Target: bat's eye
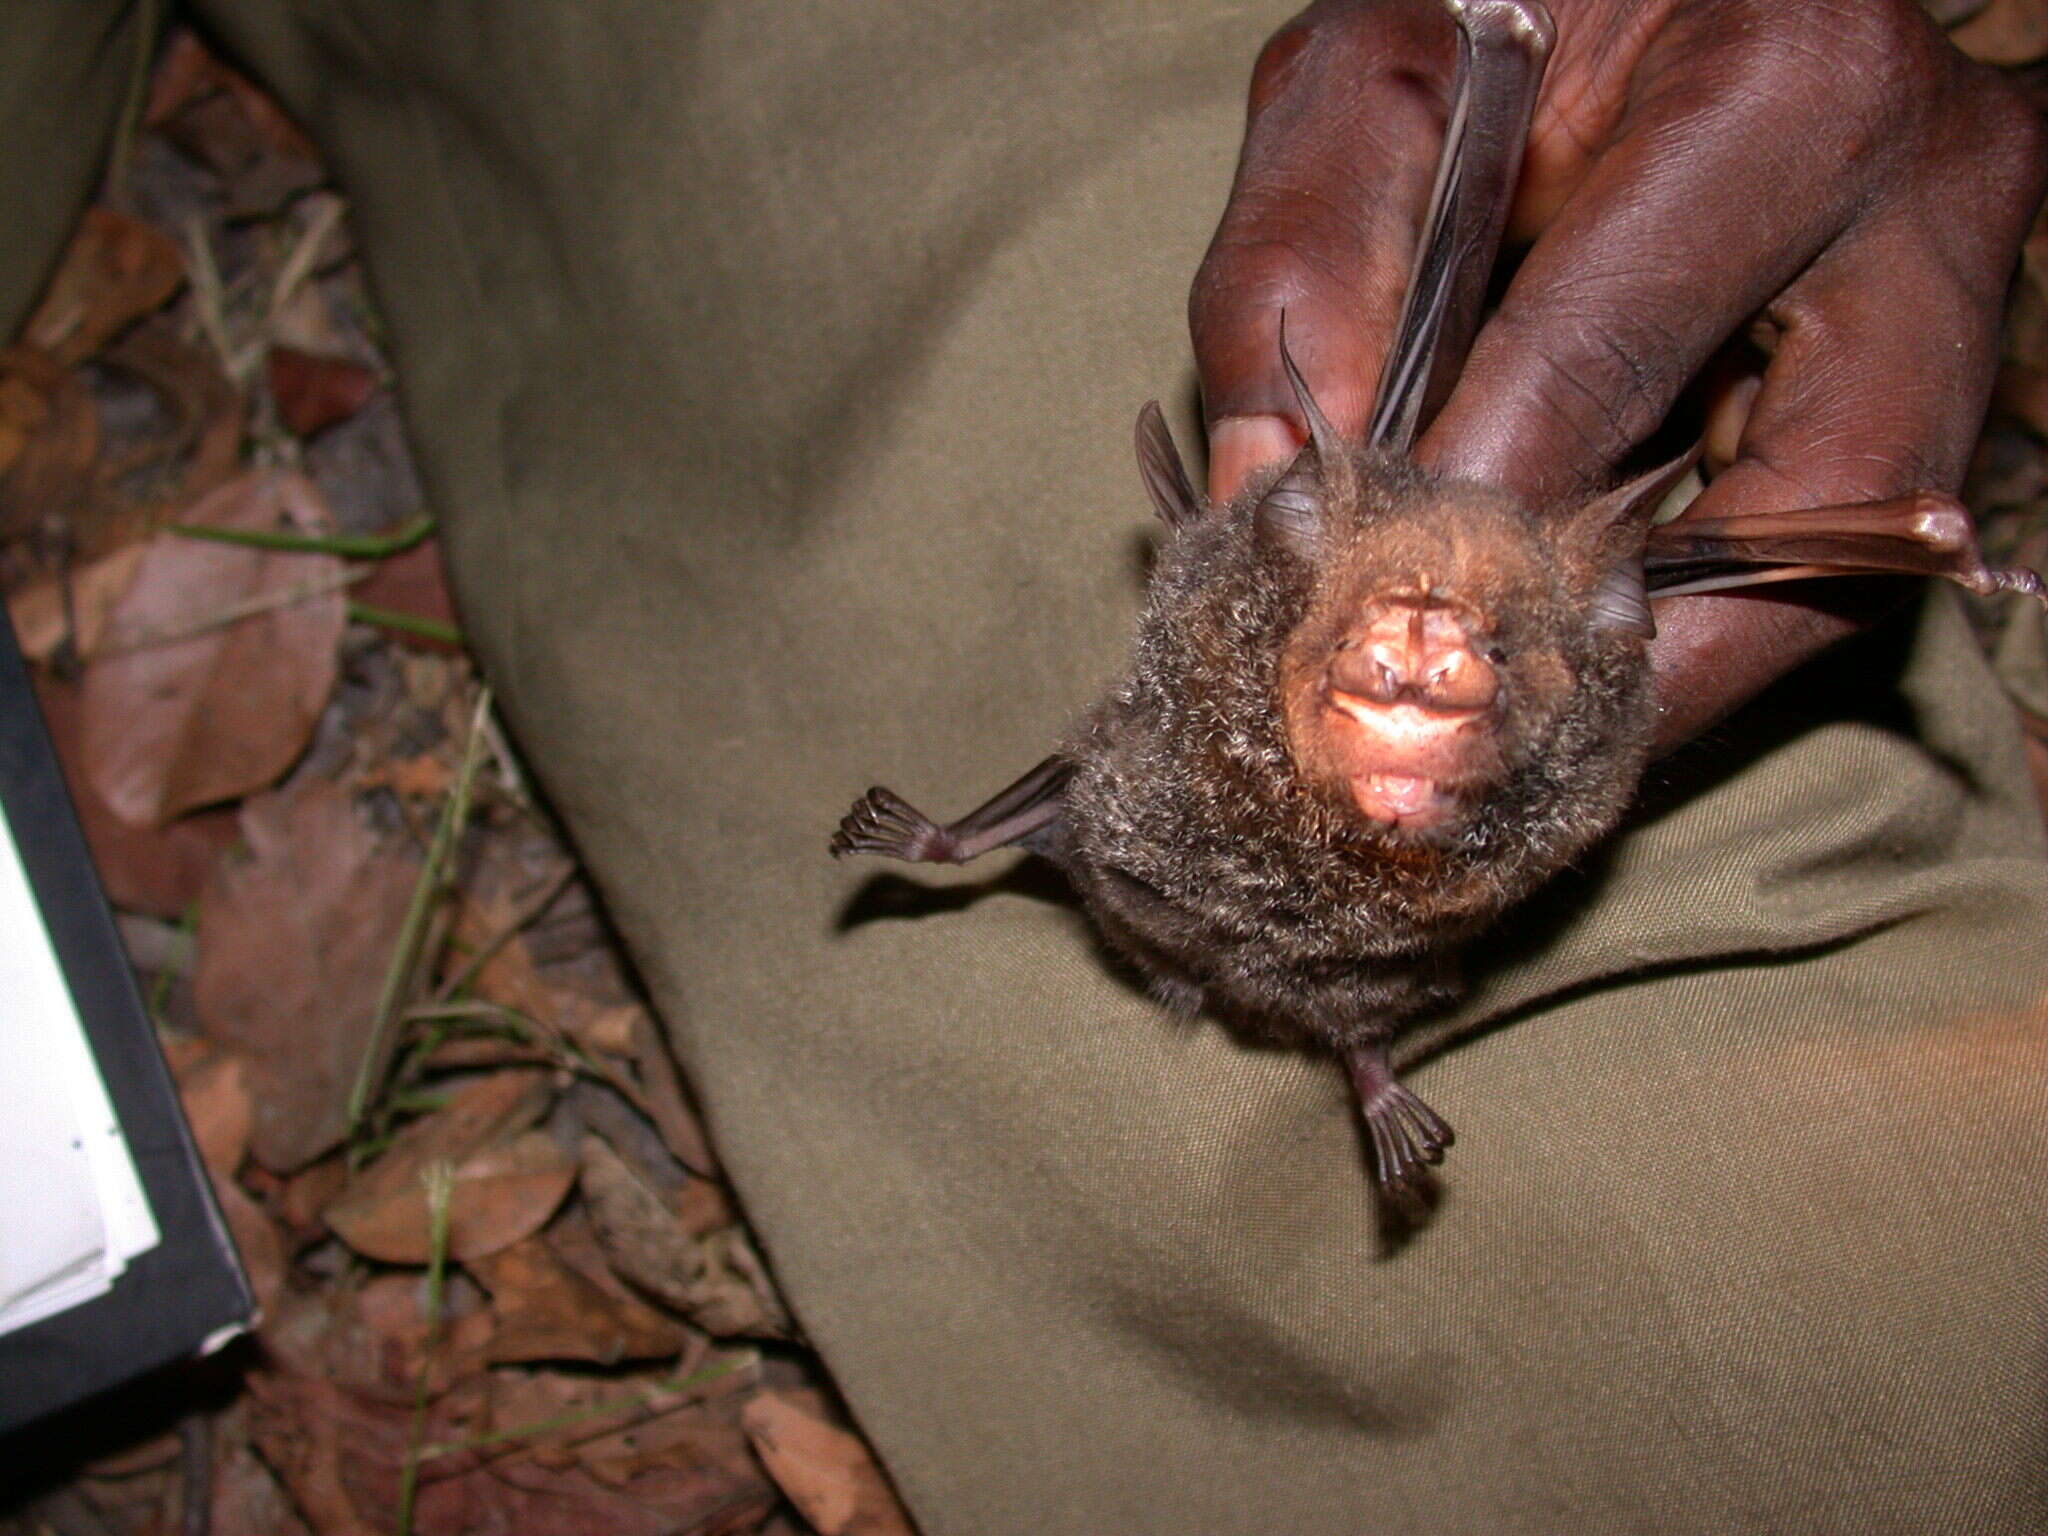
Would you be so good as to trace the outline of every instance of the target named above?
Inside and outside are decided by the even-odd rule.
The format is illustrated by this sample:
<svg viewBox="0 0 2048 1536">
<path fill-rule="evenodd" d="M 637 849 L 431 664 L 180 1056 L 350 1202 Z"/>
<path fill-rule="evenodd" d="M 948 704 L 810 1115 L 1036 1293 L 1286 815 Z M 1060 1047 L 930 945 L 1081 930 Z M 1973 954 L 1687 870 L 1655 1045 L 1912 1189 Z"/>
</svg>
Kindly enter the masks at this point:
<svg viewBox="0 0 2048 1536">
<path fill-rule="evenodd" d="M 1490 646 L 1484 653 L 1485 661 L 1496 667 L 1504 665 L 1508 659 L 1507 651 L 1498 646 Z"/>
</svg>

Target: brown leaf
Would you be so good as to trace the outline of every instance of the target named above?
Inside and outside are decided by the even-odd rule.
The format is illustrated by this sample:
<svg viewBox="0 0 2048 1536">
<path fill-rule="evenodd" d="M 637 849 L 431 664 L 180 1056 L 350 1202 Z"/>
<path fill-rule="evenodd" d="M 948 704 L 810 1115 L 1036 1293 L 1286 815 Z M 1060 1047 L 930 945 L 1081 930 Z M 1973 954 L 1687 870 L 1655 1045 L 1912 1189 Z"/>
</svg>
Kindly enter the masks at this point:
<svg viewBox="0 0 2048 1536">
<path fill-rule="evenodd" d="M 366 1049 L 375 1003 L 418 874 L 411 856 L 361 821 L 348 794 L 323 781 L 309 779 L 280 792 L 251 798 L 239 818 L 248 857 L 223 861 L 200 901 L 194 986 L 200 1018 L 210 1037 L 239 1047 L 249 1058 L 257 1108 L 251 1149 L 258 1160 L 281 1173 L 296 1169 L 338 1144 L 347 1129 L 347 1100 Z"/>
<path fill-rule="evenodd" d="M 588 1135 L 582 1142 L 580 1184 L 594 1232 L 606 1261 L 618 1274 L 687 1316 L 699 1327 L 717 1337 L 791 1338 L 796 1331 L 744 1230 L 733 1224 L 710 1233 L 692 1229 L 680 1208 L 665 1201 L 654 1185 L 601 1139 Z M 707 1182 L 692 1178 L 691 1187 Z"/>
<path fill-rule="evenodd" d="M 268 1468 L 245 1446 L 234 1445 L 217 1461 L 212 1478 L 211 1536 L 312 1536 L 308 1527 L 303 1523 Z"/>
<path fill-rule="evenodd" d="M 579 1183 L 595 1233 L 609 1263 L 621 1276 L 679 1311 L 690 1311 L 693 1285 L 704 1269 L 704 1259 L 672 1207 L 600 1138 L 585 1135 L 581 1147 Z"/>
<path fill-rule="evenodd" d="M 140 543 L 127 545 L 87 565 L 71 569 L 63 578 L 49 577 L 27 584 L 8 596 L 8 609 L 22 653 L 31 661 L 47 665 L 67 638 L 78 655 L 90 655 L 102 634 L 109 611 L 131 583 L 146 548 Z M 68 623 L 66 611 L 67 582 L 70 611 Z"/>
<path fill-rule="evenodd" d="M 182 459 L 185 466 L 173 485 L 161 494 L 165 510 L 180 511 L 229 482 L 240 472 L 240 454 L 247 412 L 242 393 L 225 375 L 215 350 L 184 339 L 174 318 L 161 314 L 142 321 L 105 352 L 101 366 L 127 374 L 145 384 L 161 402 L 169 422 L 167 435 L 130 444 L 106 470 L 109 477 L 125 476 L 157 464 Z"/>
<path fill-rule="evenodd" d="M 454 1167 L 447 1249 L 457 1260 L 473 1260 L 520 1241 L 544 1225 L 575 1179 L 575 1164 L 545 1133 L 524 1131 L 545 1109 L 549 1095 L 546 1073 L 536 1070 L 499 1071 L 462 1086 L 445 1106 L 401 1131 L 385 1154 L 356 1177 L 325 1213 L 329 1226 L 356 1252 L 387 1262 L 425 1264 L 431 1254 L 431 1228 L 423 1175 L 428 1165 L 444 1160 Z"/>
<path fill-rule="evenodd" d="M 267 1315 L 277 1307 L 283 1288 L 288 1260 L 282 1235 L 270 1217 L 233 1179 L 211 1174 L 212 1185 L 250 1284 L 260 1314 Z"/>
<path fill-rule="evenodd" d="M 624 1293 L 609 1292 L 563 1260 L 544 1236 L 536 1236 L 466 1265 L 491 1294 L 499 1327 L 487 1350 L 492 1362 L 583 1360 L 609 1365 L 622 1360 L 672 1357 L 680 1352 L 689 1337 L 679 1325 Z"/>
<path fill-rule="evenodd" d="M 634 1021 L 635 1067 L 649 1111 L 668 1149 L 690 1170 L 708 1178 L 716 1178 L 720 1166 L 703 1126 L 687 1096 L 672 1053 L 658 1023 L 642 1009 Z"/>
<path fill-rule="evenodd" d="M 296 436 L 308 438 L 331 424 L 347 419 L 364 406 L 380 385 L 377 374 L 362 364 L 346 358 L 318 355 L 278 344 L 270 348 L 265 366 L 268 386 L 285 426 Z"/>
<path fill-rule="evenodd" d="M 2048 9 L 2035 0 L 1992 0 L 1968 20 L 1948 31 L 1949 40 L 1965 53 L 1983 63 L 2005 66 L 2028 64 L 2048 54 Z"/>
<path fill-rule="evenodd" d="M 20 433 L 0 485 L 0 528 L 11 532 L 31 527 L 37 520 L 62 515 L 69 526 L 88 520 L 79 514 L 90 509 L 98 480 L 99 427 L 97 411 L 81 374 L 30 346 L 17 346 L 0 353 L 0 373 L 10 385 L 8 410 Z"/>
<path fill-rule="evenodd" d="M 132 582 L 108 616 L 100 658 L 86 669 L 82 758 L 88 775 L 113 812 L 133 824 L 154 825 L 194 808 L 242 795 L 273 782 L 302 752 L 337 677 L 337 646 L 346 622 L 341 562 L 329 556 L 274 553 L 165 534 L 152 541 Z M 260 470 L 221 489 L 195 507 L 188 521 L 221 528 L 270 530 L 285 513 L 302 526 L 317 525 L 323 513 L 316 492 L 301 476 Z"/>
<path fill-rule="evenodd" d="M 23 329 L 23 340 L 46 351 L 67 367 L 87 360 L 135 320 L 159 308 L 185 283 L 183 256 L 175 240 L 152 225 L 100 205 L 89 207 L 40 303 Z"/>
<path fill-rule="evenodd" d="M 245 1154 L 255 1115 L 245 1061 L 239 1055 L 215 1051 L 178 1075 L 178 1089 L 184 1113 L 207 1168 L 222 1180 L 232 1180 Z"/>
<path fill-rule="evenodd" d="M 97 869 L 111 901 L 118 908 L 170 919 L 182 917 L 198 899 L 219 855 L 238 838 L 236 815 L 230 810 L 206 811 L 172 821 L 161 828 L 134 826 L 114 815 L 82 771 L 80 738 L 82 705 L 80 686 L 39 669 L 31 672 L 31 680 Z"/>
<path fill-rule="evenodd" d="M 914 1536 L 914 1529 L 877 1463 L 858 1436 L 827 1421 L 809 1404 L 790 1393 L 769 1390 L 753 1398 L 742 1411 L 741 1420 L 766 1469 L 820 1536 Z"/>
<path fill-rule="evenodd" d="M 408 550 L 382 561 L 356 591 L 357 599 L 364 604 L 445 625 L 458 626 L 452 598 L 448 589 L 438 540 L 430 537 Z M 416 648 L 457 650 L 446 642 L 401 630 L 393 632 L 398 643 Z"/>
</svg>

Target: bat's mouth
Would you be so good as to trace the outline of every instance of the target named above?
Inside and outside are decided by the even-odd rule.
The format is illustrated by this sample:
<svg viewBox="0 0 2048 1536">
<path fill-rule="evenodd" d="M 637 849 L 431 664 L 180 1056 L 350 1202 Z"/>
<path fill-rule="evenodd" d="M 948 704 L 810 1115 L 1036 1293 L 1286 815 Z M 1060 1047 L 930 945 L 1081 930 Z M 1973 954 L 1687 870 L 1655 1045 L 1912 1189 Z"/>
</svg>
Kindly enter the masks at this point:
<svg viewBox="0 0 2048 1536">
<path fill-rule="evenodd" d="M 1332 687 L 1326 691 L 1321 715 L 1331 765 L 1343 780 L 1357 809 L 1372 821 L 1404 831 L 1423 832 L 1438 828 L 1462 814 L 1470 791 L 1479 786 L 1493 757 L 1492 708 L 1433 709 L 1413 702 L 1379 703 Z"/>
</svg>

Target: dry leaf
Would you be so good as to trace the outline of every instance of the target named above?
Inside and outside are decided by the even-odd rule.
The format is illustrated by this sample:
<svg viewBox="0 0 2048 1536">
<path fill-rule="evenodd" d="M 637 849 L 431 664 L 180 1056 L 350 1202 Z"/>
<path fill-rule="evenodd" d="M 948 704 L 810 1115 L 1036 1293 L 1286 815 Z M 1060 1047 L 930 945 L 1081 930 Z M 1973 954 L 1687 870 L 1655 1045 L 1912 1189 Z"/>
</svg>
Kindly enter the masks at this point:
<svg viewBox="0 0 2048 1536">
<path fill-rule="evenodd" d="M 259 1314 L 267 1316 L 277 1307 L 283 1289 L 288 1262 L 283 1237 L 270 1217 L 233 1179 L 211 1174 L 212 1186 L 250 1283 Z"/>
<path fill-rule="evenodd" d="M 347 358 L 317 355 L 291 346 L 275 345 L 269 349 L 266 362 L 267 383 L 285 426 L 296 436 L 309 437 L 335 423 L 351 417 L 364 406 L 380 385 L 376 372 Z"/>
<path fill-rule="evenodd" d="M 619 1275 L 678 1310 L 690 1311 L 693 1286 L 705 1264 L 691 1235 L 683 1229 L 673 1208 L 606 1143 L 595 1136 L 584 1136 L 581 1146 L 579 1183 L 595 1233 L 607 1259 Z"/>
<path fill-rule="evenodd" d="M 366 1049 L 376 999 L 418 875 L 412 857 L 361 821 L 348 794 L 322 780 L 306 780 L 281 792 L 251 798 L 239 818 L 248 857 L 224 860 L 199 903 L 195 1000 L 207 1035 L 241 1049 L 249 1059 L 257 1109 L 251 1149 L 258 1160 L 280 1173 L 296 1169 L 337 1145 L 347 1130 L 347 1100 Z"/>
<path fill-rule="evenodd" d="M 25 585 L 8 596 L 8 609 L 23 656 L 39 664 L 48 664 L 68 638 L 76 655 L 90 655 L 97 645 L 110 610 L 133 579 L 146 547 L 140 543 L 127 545 L 87 565 L 74 568 L 63 577 L 48 577 Z M 69 589 L 69 621 L 66 614 L 66 584 Z"/>
<path fill-rule="evenodd" d="M 216 351 L 184 339 L 174 318 L 162 314 L 142 321 L 105 352 L 100 364 L 141 381 L 160 399 L 170 423 L 167 435 L 130 444 L 105 470 L 109 479 L 182 458 L 185 465 L 174 486 L 162 494 L 166 510 L 180 511 L 232 480 L 239 472 L 246 413 L 242 392 L 226 377 Z"/>
<path fill-rule="evenodd" d="M 387 1262 L 424 1264 L 430 1256 L 430 1221 L 422 1175 L 430 1164 L 446 1161 L 454 1168 L 454 1186 L 449 1206 L 448 1253 L 460 1261 L 477 1258 L 520 1241 L 545 1223 L 574 1181 L 575 1163 L 545 1133 L 525 1131 L 546 1109 L 549 1097 L 547 1074 L 537 1070 L 498 1071 L 462 1086 L 445 1106 L 402 1130 L 385 1154 L 356 1177 L 324 1213 L 329 1226 L 356 1252 Z"/>
<path fill-rule="evenodd" d="M 239 1055 L 215 1051 L 178 1075 L 177 1084 L 182 1107 L 206 1167 L 221 1180 L 232 1180 L 246 1152 L 255 1114 L 245 1062 Z"/>
<path fill-rule="evenodd" d="M 9 416 L 28 425 L 15 446 L 0 486 L 0 530 L 27 530 L 39 521 L 62 515 L 69 529 L 88 523 L 98 481 L 99 419 L 82 374 L 32 347 L 17 346 L 0 353 L 0 372 L 10 384 Z"/>
<path fill-rule="evenodd" d="M 92 358 L 102 346 L 139 318 L 159 308 L 184 284 L 183 256 L 174 238 L 145 222 L 97 204 L 88 209 L 43 298 L 23 329 L 23 338 L 69 367 Z"/>
<path fill-rule="evenodd" d="M 2011 66 L 2031 63 L 2048 54 L 2048 9 L 2037 0 L 1991 0 L 1976 14 L 1948 32 L 1949 40 L 1971 57 L 1985 64 Z"/>
<path fill-rule="evenodd" d="M 689 1337 L 681 1326 L 623 1292 L 608 1291 L 565 1261 L 544 1235 L 536 1236 L 466 1265 L 492 1295 L 498 1329 L 487 1350 L 493 1362 L 581 1360 L 610 1365 L 622 1360 L 664 1358 L 679 1354 Z"/>
<path fill-rule="evenodd" d="M 741 1421 L 769 1473 L 820 1536 L 914 1536 L 914 1529 L 877 1463 L 857 1436 L 823 1418 L 813 1407 L 789 1393 L 769 1391 L 754 1397 L 742 1411 Z"/>
<path fill-rule="evenodd" d="M 635 1048 L 634 1064 L 647 1106 L 668 1149 L 685 1167 L 706 1178 L 717 1178 L 720 1166 L 708 1137 L 687 1096 L 667 1040 L 655 1020 L 643 1010 L 634 1019 Z"/>
<path fill-rule="evenodd" d="M 31 681 L 97 869 L 111 901 L 118 908 L 168 919 L 181 918 L 199 898 L 219 855 L 238 838 L 236 815 L 230 810 L 207 811 L 175 820 L 160 828 L 136 827 L 114 815 L 82 771 L 80 742 L 81 690 L 77 683 L 61 681 L 40 668 L 31 673 Z"/>
<path fill-rule="evenodd" d="M 406 551 L 383 560 L 356 591 L 356 598 L 363 604 L 453 627 L 458 627 L 437 538 L 429 537 Z M 400 644 L 410 647 L 454 651 L 459 647 L 405 630 L 395 630 L 394 636 Z"/>
<path fill-rule="evenodd" d="M 210 1536 L 312 1536 L 266 1466 L 244 1445 L 232 1445 L 224 1456 L 218 1457 L 213 1471 Z"/>
<path fill-rule="evenodd" d="M 346 621 L 341 562 L 330 556 L 282 554 L 165 534 L 151 542 L 131 583 L 108 615 L 100 658 L 88 667 L 84 682 L 83 761 L 95 788 L 115 814 L 137 825 L 158 825 L 181 812 L 242 795 L 272 783 L 302 752 L 337 677 L 336 649 Z M 215 492 L 195 507 L 188 521 L 214 527 L 271 530 L 285 513 L 302 527 L 319 526 L 323 516 L 317 494 L 303 477 L 260 470 Z"/>
</svg>

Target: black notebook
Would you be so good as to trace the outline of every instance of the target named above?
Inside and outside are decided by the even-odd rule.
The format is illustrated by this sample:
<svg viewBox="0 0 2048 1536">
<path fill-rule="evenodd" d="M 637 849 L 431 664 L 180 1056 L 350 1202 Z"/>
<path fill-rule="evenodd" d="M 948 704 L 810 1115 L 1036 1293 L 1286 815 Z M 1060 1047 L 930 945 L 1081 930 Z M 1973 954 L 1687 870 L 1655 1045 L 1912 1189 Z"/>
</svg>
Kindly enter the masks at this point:
<svg viewBox="0 0 2048 1536">
<path fill-rule="evenodd" d="M 209 1351 L 250 1326 L 252 1298 L 179 1105 L 64 785 L 10 626 L 0 618 L 0 1045 L 6 1064 L 0 1071 L 0 1434 L 175 1360 Z"/>
</svg>

